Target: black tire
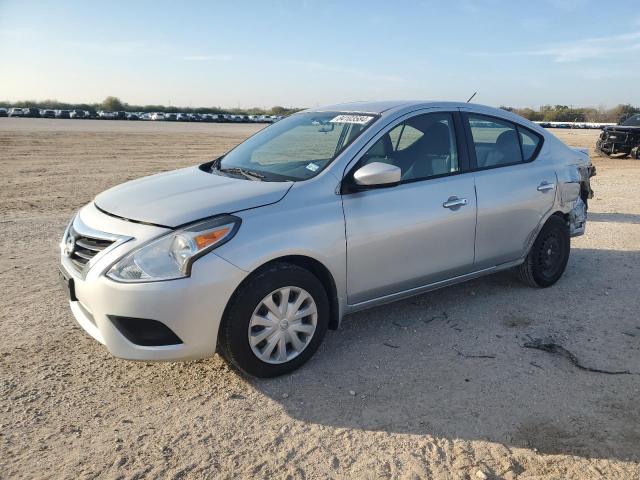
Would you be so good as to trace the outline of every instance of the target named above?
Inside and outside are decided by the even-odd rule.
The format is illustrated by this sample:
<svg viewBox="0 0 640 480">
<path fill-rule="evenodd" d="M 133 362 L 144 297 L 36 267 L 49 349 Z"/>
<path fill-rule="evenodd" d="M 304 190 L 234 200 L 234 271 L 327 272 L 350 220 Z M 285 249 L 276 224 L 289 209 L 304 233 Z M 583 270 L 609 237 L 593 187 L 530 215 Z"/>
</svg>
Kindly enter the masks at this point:
<svg viewBox="0 0 640 480">
<path fill-rule="evenodd" d="M 543 288 L 549 287 L 557 282 L 565 270 L 570 255 L 570 239 L 568 226 L 562 217 L 553 214 L 542 228 L 523 264 L 518 267 L 519 276 L 524 283 L 532 287 Z"/>
<path fill-rule="evenodd" d="M 300 367 L 313 355 L 323 340 L 328 326 L 330 314 L 329 301 L 324 287 L 315 275 L 298 266 L 286 263 L 274 263 L 274 264 L 254 274 L 239 287 L 228 304 L 220 328 L 218 343 L 219 351 L 228 362 L 246 374 L 263 378 L 274 377 L 288 373 Z M 273 364 L 263 361 L 253 352 L 248 340 L 249 324 L 254 311 L 262 300 L 273 291 L 288 286 L 302 288 L 312 296 L 317 308 L 317 318 L 315 332 L 306 347 L 294 358 L 284 363 Z"/>
</svg>

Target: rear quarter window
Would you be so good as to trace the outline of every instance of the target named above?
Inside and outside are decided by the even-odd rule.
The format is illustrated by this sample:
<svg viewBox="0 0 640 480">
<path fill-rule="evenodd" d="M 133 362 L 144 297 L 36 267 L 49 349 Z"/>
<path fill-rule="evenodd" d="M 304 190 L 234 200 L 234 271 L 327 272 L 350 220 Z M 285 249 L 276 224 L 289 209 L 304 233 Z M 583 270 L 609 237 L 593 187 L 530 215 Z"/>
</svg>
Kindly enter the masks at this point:
<svg viewBox="0 0 640 480">
<path fill-rule="evenodd" d="M 529 130 L 523 127 L 518 126 L 518 130 L 522 147 L 523 158 L 525 162 L 531 161 L 536 154 L 541 141 L 541 137 Z"/>
</svg>

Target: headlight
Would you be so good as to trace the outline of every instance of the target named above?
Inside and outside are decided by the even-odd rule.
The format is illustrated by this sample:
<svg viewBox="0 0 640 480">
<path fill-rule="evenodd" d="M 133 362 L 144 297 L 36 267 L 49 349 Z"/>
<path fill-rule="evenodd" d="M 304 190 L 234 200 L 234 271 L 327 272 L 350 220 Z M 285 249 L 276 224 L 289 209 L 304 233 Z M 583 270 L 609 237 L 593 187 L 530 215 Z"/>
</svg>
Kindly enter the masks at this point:
<svg viewBox="0 0 640 480">
<path fill-rule="evenodd" d="M 239 218 L 229 215 L 224 215 L 189 226 L 171 233 L 148 243 L 130 253 L 118 262 L 108 271 L 107 276 L 114 280 L 122 282 L 143 282 L 175 279 L 189 276 L 193 262 L 200 257 L 230 240 L 236 234 L 241 222 Z"/>
<path fill-rule="evenodd" d="M 65 255 L 66 249 L 68 248 L 67 241 L 69 234 L 69 232 L 72 226 L 77 215 L 78 214 L 74 214 L 69 222 L 66 227 L 63 234 L 61 241 L 59 245 L 60 251 L 62 255 Z"/>
</svg>

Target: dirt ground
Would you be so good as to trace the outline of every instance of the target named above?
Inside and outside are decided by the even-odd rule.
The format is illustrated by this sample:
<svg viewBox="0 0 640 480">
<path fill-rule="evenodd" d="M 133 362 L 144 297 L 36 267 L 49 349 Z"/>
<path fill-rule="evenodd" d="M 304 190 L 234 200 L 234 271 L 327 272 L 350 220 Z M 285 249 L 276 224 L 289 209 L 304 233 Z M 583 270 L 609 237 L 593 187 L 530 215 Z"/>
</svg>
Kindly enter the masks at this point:
<svg viewBox="0 0 640 480">
<path fill-rule="evenodd" d="M 22 119 L 0 118 L 0 467 L 0 478 L 454 478 L 511 478 L 640 479 L 640 161 L 593 158 L 598 168 L 586 235 L 573 240 L 571 257 L 564 277 L 551 289 L 535 290 L 521 285 L 511 273 L 503 273 L 346 317 L 341 330 L 329 333 L 316 356 L 297 373 L 274 380 L 246 379 L 217 357 L 189 363 L 136 363 L 115 359 L 76 325 L 57 281 L 58 240 L 72 213 L 108 187 L 139 176 L 202 162 L 214 157 L 257 130 L 260 126 Z M 605 370 L 629 370 L 633 374 L 594 373 L 577 368 L 568 357 L 522 346 L 535 338 L 550 339 L 573 353 L 584 366 Z M 555 131 L 569 145 L 593 147 L 598 131 Z"/>
</svg>

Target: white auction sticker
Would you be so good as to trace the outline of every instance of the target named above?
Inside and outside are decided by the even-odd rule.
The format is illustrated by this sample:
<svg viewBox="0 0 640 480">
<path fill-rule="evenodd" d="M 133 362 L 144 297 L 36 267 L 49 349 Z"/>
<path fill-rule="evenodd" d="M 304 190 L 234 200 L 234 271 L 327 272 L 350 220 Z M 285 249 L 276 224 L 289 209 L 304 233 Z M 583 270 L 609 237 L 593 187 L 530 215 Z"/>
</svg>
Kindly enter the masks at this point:
<svg viewBox="0 0 640 480">
<path fill-rule="evenodd" d="M 363 115 L 339 115 L 330 120 L 330 123 L 343 123 L 362 124 L 366 124 L 374 118 L 373 116 Z"/>
<path fill-rule="evenodd" d="M 306 166 L 306 170 L 307 169 L 313 172 L 316 172 L 320 167 L 316 164 L 312 162 Z"/>
</svg>

